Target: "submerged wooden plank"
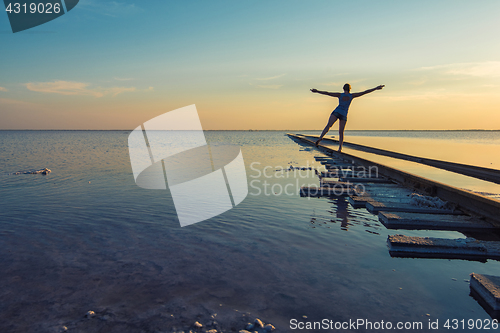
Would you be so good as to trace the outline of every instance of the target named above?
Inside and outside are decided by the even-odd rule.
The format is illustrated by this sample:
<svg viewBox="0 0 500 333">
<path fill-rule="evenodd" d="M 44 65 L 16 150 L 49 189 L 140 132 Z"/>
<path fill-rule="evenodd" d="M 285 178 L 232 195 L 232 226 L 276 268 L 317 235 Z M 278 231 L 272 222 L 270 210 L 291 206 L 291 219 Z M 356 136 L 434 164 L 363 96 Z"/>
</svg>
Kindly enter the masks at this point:
<svg viewBox="0 0 500 333">
<path fill-rule="evenodd" d="M 340 183 L 343 184 L 350 184 L 350 186 L 355 187 L 363 188 L 363 184 L 356 184 L 352 182 L 346 181 L 342 181 L 338 178 L 334 177 L 325 177 L 320 179 L 320 184 L 325 184 L 326 186 L 330 186 L 335 185 Z"/>
<path fill-rule="evenodd" d="M 331 174 L 335 174 L 335 177 L 350 177 L 359 179 L 364 178 L 379 178 L 379 175 L 375 173 L 370 173 L 363 170 L 343 169 L 339 169 L 341 170 L 336 170 L 328 172 Z"/>
<path fill-rule="evenodd" d="M 367 196 L 356 196 L 352 195 L 354 196 L 349 196 L 348 201 L 353 208 L 365 208 L 367 202 L 376 200 L 371 197 Z"/>
<path fill-rule="evenodd" d="M 410 196 L 413 192 L 406 188 L 391 182 L 387 183 L 362 183 L 362 184 L 352 181 L 357 185 L 355 196 L 350 196 L 348 200 L 353 208 L 365 208 L 368 201 L 379 201 L 397 203 L 410 203 Z M 340 180 L 344 180 L 346 178 L 340 178 Z"/>
<path fill-rule="evenodd" d="M 326 169 L 330 171 L 330 170 L 347 169 L 354 169 L 356 166 L 352 164 L 346 163 L 334 163 L 336 164 L 331 163 L 327 163 L 325 164 L 324 164 Z"/>
<path fill-rule="evenodd" d="M 430 258 L 457 259 L 486 261 L 488 259 L 500 260 L 500 242 L 496 241 L 482 241 L 471 238 L 463 239 L 446 239 L 425 237 L 411 237 L 403 235 L 388 235 L 389 252 L 391 256 L 396 257 Z"/>
<path fill-rule="evenodd" d="M 378 213 L 379 211 L 394 212 L 407 212 L 418 213 L 441 214 L 456 214 L 458 213 L 448 209 L 443 209 L 423 207 L 416 206 L 408 203 L 393 203 L 389 202 L 387 203 L 376 201 L 371 201 L 366 203 L 366 207 L 369 212 L 374 213 Z"/>
<path fill-rule="evenodd" d="M 348 177 L 341 177 L 341 181 L 343 181 L 348 182 L 346 181 L 357 183 L 393 183 L 392 181 L 387 179 L 381 178 L 374 178 L 376 177 L 370 178 Z"/>
<path fill-rule="evenodd" d="M 500 253 L 493 253 L 489 254 L 486 246 L 480 241 L 469 239 L 447 239 L 423 237 L 411 237 L 403 235 L 388 235 L 389 254 L 394 257 L 436 258 L 459 259 L 474 259 L 484 261 L 490 256 L 495 256 L 500 258 Z"/>
<path fill-rule="evenodd" d="M 300 187 L 300 197 L 314 197 L 329 196 L 327 197 L 336 196 L 346 196 L 354 194 L 354 188 L 350 184 L 344 183 L 340 183 L 333 187 Z"/>
<path fill-rule="evenodd" d="M 369 196 L 373 198 L 380 198 L 391 197 L 409 199 L 414 192 L 406 188 L 401 187 L 395 184 L 392 187 L 392 184 L 382 184 L 369 183 L 365 184 L 359 184 L 358 186 L 364 189 L 364 194 L 362 195 Z M 382 199 L 378 201 L 383 201 Z"/>
<path fill-rule="evenodd" d="M 356 190 L 355 184 L 345 182 L 333 181 L 334 180 L 329 181 L 325 181 L 321 180 L 320 183 L 320 187 L 330 188 L 339 187 L 344 187 L 343 183 L 344 184 L 347 184 L 344 186 L 347 186 L 353 190 L 352 195 L 358 195 L 358 193 Z"/>
<path fill-rule="evenodd" d="M 366 208 L 366 204 L 369 202 L 376 202 L 382 199 L 383 199 L 385 203 L 409 203 L 409 198 L 407 197 L 391 196 L 382 197 L 378 196 L 377 197 L 373 197 L 369 195 L 352 195 L 354 196 L 350 196 L 348 200 L 352 207 L 355 208 Z M 355 192 L 359 194 L 359 189 Z"/>
<path fill-rule="evenodd" d="M 409 213 L 397 212 L 399 213 L 380 212 L 378 216 L 381 223 L 389 229 L 400 229 L 423 230 L 444 230 L 467 231 L 486 231 L 496 229 L 493 225 L 479 219 L 464 215 L 443 215 L 429 214 Z"/>
<path fill-rule="evenodd" d="M 488 305 L 491 310 L 496 311 L 500 311 L 500 277 L 498 276 L 487 275 L 472 273 L 470 280 L 470 287 L 471 291 L 475 291 L 477 296 L 478 296 Z"/>
<path fill-rule="evenodd" d="M 354 168 L 335 168 L 331 169 L 328 169 L 328 171 L 322 171 L 320 174 L 321 177 L 334 177 L 349 176 L 353 171 L 355 172 L 359 172 Z"/>
</svg>

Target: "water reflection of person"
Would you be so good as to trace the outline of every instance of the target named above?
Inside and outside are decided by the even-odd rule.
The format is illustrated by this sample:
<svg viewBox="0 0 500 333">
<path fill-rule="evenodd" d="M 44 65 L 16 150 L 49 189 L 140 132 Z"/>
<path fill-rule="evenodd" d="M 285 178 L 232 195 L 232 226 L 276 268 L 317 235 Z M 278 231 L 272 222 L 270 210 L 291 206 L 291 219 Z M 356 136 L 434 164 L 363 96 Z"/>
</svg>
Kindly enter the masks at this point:
<svg viewBox="0 0 500 333">
<path fill-rule="evenodd" d="M 334 199 L 334 202 L 336 206 L 336 215 L 337 219 L 341 221 L 341 229 L 346 231 L 348 230 L 349 222 L 349 217 L 348 206 L 349 204 L 345 197 L 339 197 Z"/>
<path fill-rule="evenodd" d="M 320 91 L 316 89 L 311 89 L 311 93 L 312 92 L 339 98 L 339 104 L 336 108 L 331 114 L 329 118 L 328 122 L 321 134 L 319 138 L 316 142 L 316 147 L 324 136 L 329 130 L 334 123 L 339 119 L 339 146 L 338 151 L 341 152 L 344 139 L 344 130 L 346 125 L 348 109 L 352 100 L 353 99 L 364 95 L 372 92 L 376 90 L 381 90 L 385 85 L 380 85 L 376 87 L 362 92 L 354 93 L 350 93 L 351 86 L 347 82 L 343 87 L 344 93 Z"/>
</svg>

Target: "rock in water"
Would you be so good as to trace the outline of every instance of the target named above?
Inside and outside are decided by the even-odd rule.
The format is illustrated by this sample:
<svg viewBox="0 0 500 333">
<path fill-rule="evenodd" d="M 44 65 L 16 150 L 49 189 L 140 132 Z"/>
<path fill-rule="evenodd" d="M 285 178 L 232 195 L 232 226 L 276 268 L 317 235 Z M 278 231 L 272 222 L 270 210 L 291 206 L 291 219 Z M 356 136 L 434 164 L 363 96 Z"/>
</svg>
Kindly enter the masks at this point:
<svg viewBox="0 0 500 333">
<path fill-rule="evenodd" d="M 24 171 L 20 171 L 12 173 L 13 175 L 28 174 L 39 174 L 46 175 L 52 172 L 51 171 L 51 170 L 47 168 L 43 169 L 37 170 Z"/>
<path fill-rule="evenodd" d="M 197 321 L 194 323 L 194 327 L 199 328 L 203 327 L 203 325 Z"/>
<path fill-rule="evenodd" d="M 255 323 L 255 327 L 258 328 L 264 328 L 264 324 L 260 319 L 256 318 L 254 322 Z"/>
<path fill-rule="evenodd" d="M 264 327 L 267 332 L 271 332 L 275 330 L 275 327 L 273 325 L 269 324 L 266 324 L 268 325 L 264 325 L 266 326 Z"/>
<path fill-rule="evenodd" d="M 254 328 L 254 324 L 250 323 L 248 323 L 246 327 L 246 330 L 252 330 Z"/>
</svg>

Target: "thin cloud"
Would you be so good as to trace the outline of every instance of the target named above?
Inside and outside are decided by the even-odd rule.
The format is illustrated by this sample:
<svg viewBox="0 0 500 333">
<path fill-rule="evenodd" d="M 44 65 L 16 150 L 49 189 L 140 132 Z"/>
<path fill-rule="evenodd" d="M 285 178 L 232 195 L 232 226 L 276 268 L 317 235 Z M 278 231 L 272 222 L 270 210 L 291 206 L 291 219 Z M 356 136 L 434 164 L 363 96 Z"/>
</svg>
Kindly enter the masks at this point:
<svg viewBox="0 0 500 333">
<path fill-rule="evenodd" d="M 135 79 L 131 78 L 119 78 L 115 77 L 114 79 L 118 81 L 131 81 Z"/>
<path fill-rule="evenodd" d="M 257 87 L 267 89 L 278 89 L 284 85 L 256 85 Z"/>
<path fill-rule="evenodd" d="M 136 87 L 125 87 L 97 88 L 91 89 L 89 88 L 90 84 L 86 83 L 69 81 L 56 81 L 52 82 L 31 82 L 24 85 L 31 91 L 46 93 L 52 93 L 64 95 L 93 96 L 97 98 L 110 94 L 113 96 L 126 92 L 132 92 L 136 91 Z"/>
<path fill-rule="evenodd" d="M 2 87 L 0 87 L 0 91 L 4 91 L 4 92 L 8 91 L 6 88 Z"/>
<path fill-rule="evenodd" d="M 463 93 L 444 91 L 436 91 L 434 92 L 430 92 L 410 94 L 404 94 L 388 96 L 377 96 L 377 100 L 400 101 L 418 101 L 441 100 L 448 100 L 469 99 L 478 98 L 487 96 L 491 96 L 491 94 L 485 93 Z"/>
<path fill-rule="evenodd" d="M 342 86 L 346 83 L 348 83 L 352 85 L 361 82 L 365 81 L 367 79 L 359 79 L 355 80 L 351 80 L 343 81 L 332 82 L 324 83 L 321 85 L 332 86 L 337 86 L 344 87 Z"/>
<path fill-rule="evenodd" d="M 489 61 L 485 62 L 460 63 L 441 65 L 417 68 L 418 71 L 436 71 L 444 73 L 442 74 L 452 75 L 482 77 L 500 77 L 500 61 Z"/>
<path fill-rule="evenodd" d="M 126 88 L 128 87 L 112 87 L 114 88 L 110 88 L 106 93 L 110 93 L 114 97 L 122 93 L 127 92 L 132 92 L 136 91 L 136 88 L 134 87 Z"/>
<path fill-rule="evenodd" d="M 91 11 L 98 14 L 114 17 L 129 15 L 142 10 L 140 7 L 136 6 L 136 4 L 117 1 L 90 1 L 80 2 L 79 8 Z"/>
<path fill-rule="evenodd" d="M 274 85 L 260 85 L 252 83 L 249 83 L 249 85 L 254 86 L 259 88 L 268 89 L 278 89 L 282 87 L 283 85 L 276 84 Z"/>
<path fill-rule="evenodd" d="M 421 79 L 412 80 L 414 81 L 409 81 L 408 84 L 418 86 L 422 85 L 428 82 L 427 78 L 419 78 Z"/>
<path fill-rule="evenodd" d="M 4 104 L 17 106 L 26 107 L 39 107 L 38 105 L 30 102 L 23 101 L 11 99 L 4 98 L 0 98 L 0 104 Z"/>
<path fill-rule="evenodd" d="M 324 83 L 321 85 L 330 86 L 343 86 L 341 85 L 345 84 L 345 82 L 341 83 L 342 82 L 333 82 L 329 83 Z"/>
<path fill-rule="evenodd" d="M 279 78 L 284 76 L 287 74 L 280 74 L 282 75 L 272 76 L 274 77 L 262 78 L 256 78 L 256 80 L 271 80 Z"/>
<path fill-rule="evenodd" d="M 101 92 L 97 91 L 88 89 L 89 84 L 79 82 L 63 81 L 56 81 L 52 82 L 34 82 L 26 83 L 27 89 L 37 92 L 48 93 L 53 93 L 65 95 L 88 95 L 96 97 L 101 97 L 105 95 Z"/>
</svg>

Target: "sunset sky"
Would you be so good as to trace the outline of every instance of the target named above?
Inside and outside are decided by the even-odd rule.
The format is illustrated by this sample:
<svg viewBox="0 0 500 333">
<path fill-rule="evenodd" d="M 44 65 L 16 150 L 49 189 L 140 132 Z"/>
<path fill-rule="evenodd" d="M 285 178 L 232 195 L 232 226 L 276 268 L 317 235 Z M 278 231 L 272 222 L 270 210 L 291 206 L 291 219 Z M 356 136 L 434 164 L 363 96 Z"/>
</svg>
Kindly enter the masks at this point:
<svg viewBox="0 0 500 333">
<path fill-rule="evenodd" d="M 249 129 L 321 129 L 338 99 L 310 93 L 309 88 L 340 92 L 344 83 L 350 82 L 355 93 L 385 83 L 386 88 L 354 101 L 349 112 L 348 129 L 500 129 L 500 1 L 293 1 L 162 1 L 158 0 L 136 1 L 82 0 L 72 11 L 55 20 L 29 30 L 13 34 L 6 13 L 0 13 L 0 129 L 131 129 L 157 115 L 195 103 L 204 129 L 244 130 Z"/>
</svg>

